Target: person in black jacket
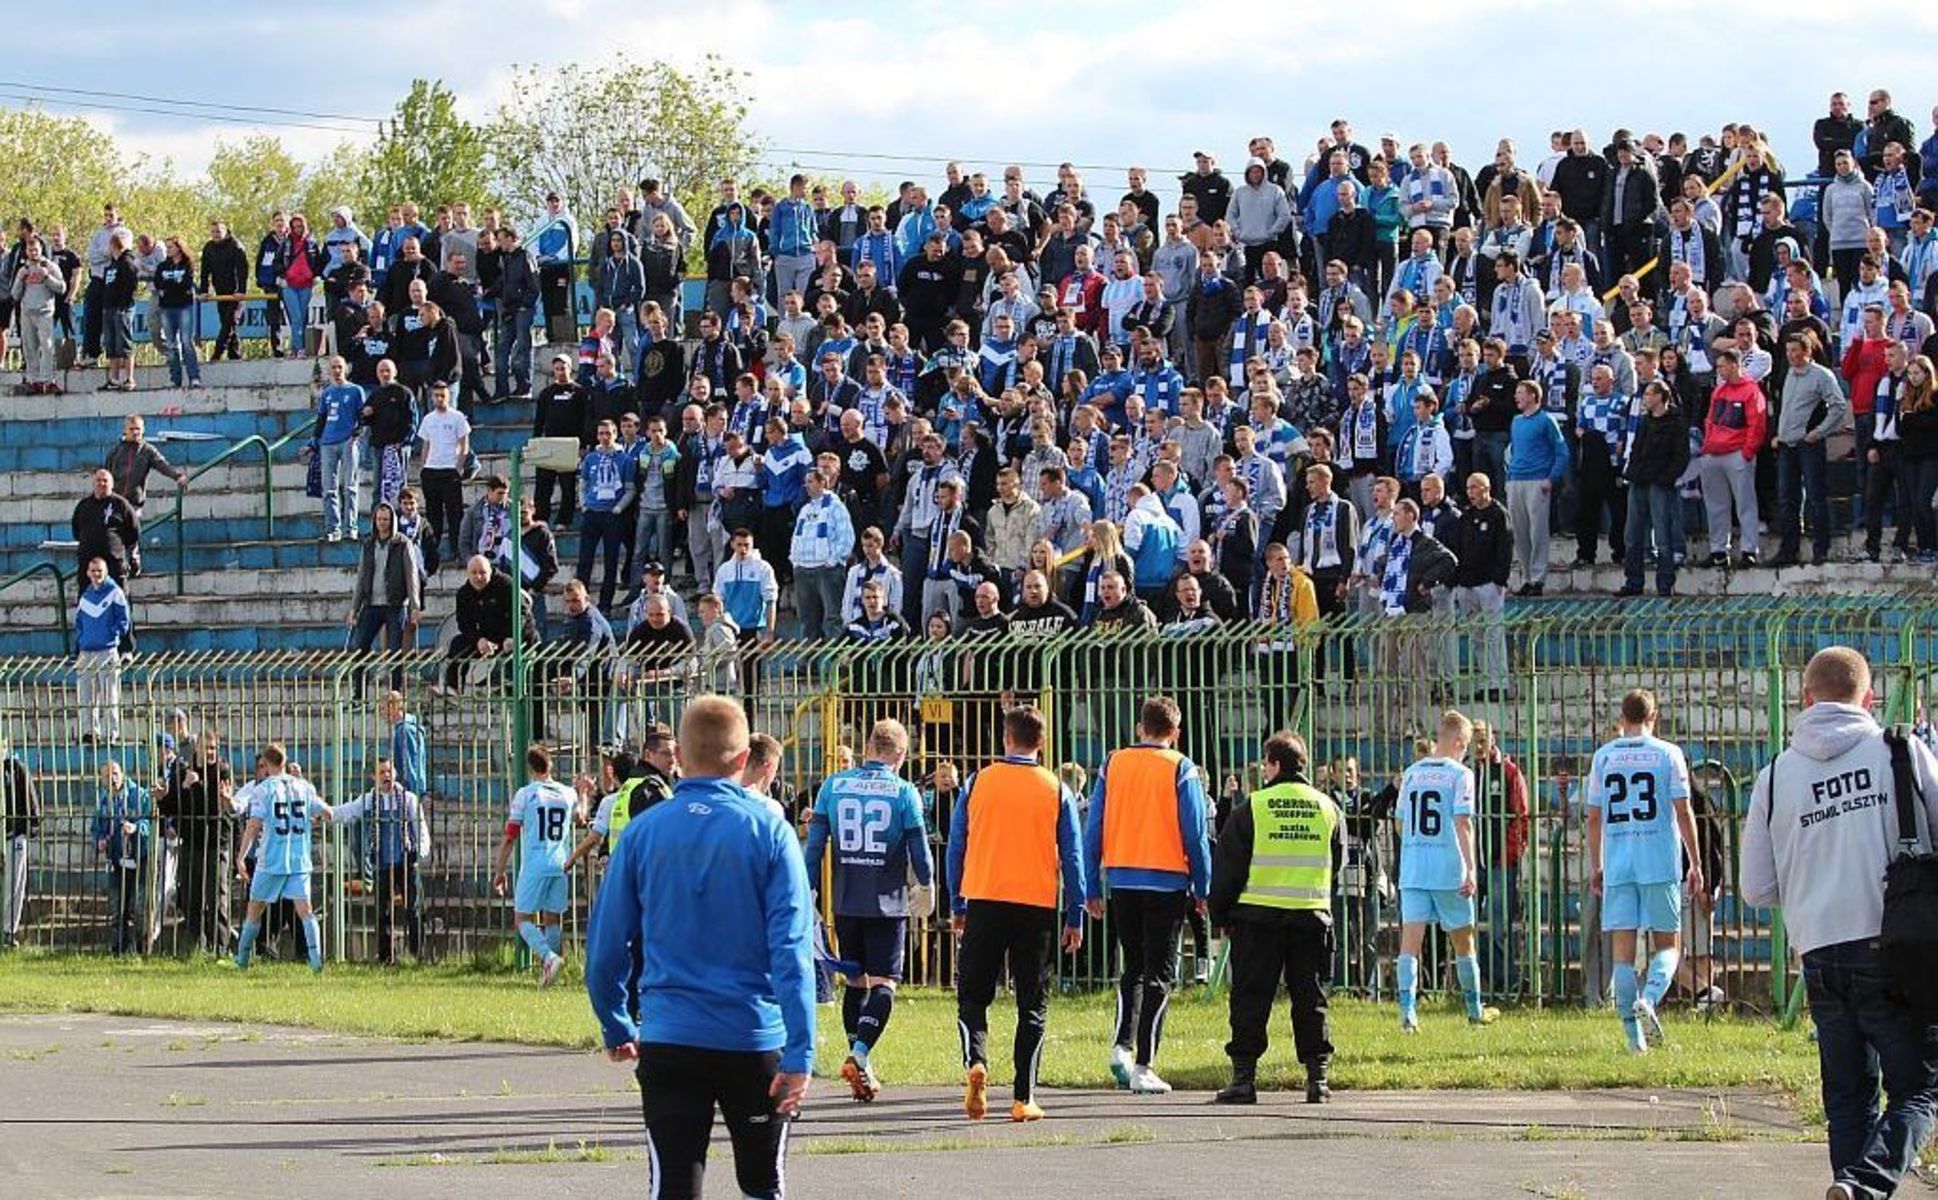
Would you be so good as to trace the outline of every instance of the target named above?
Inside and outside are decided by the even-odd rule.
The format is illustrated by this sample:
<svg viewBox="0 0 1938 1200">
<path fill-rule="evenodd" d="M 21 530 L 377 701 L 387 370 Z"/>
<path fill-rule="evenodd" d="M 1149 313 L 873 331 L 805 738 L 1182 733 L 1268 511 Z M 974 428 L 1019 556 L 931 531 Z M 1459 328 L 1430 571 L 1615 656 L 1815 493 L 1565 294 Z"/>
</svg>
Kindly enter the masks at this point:
<svg viewBox="0 0 1938 1200">
<path fill-rule="evenodd" d="M 403 242 L 400 256 L 389 268 L 378 295 L 387 309 L 393 312 L 400 312 L 410 307 L 410 284 L 421 279 L 427 286 L 437 271 L 434 261 L 423 253 L 418 238 L 407 236 Z"/>
<path fill-rule="evenodd" d="M 13 754 L 5 736 L 0 734 L 0 835 L 6 842 L 5 890 L 0 892 L 0 946 L 18 950 L 27 891 L 30 840 L 39 832 L 42 821 L 42 804 L 31 773 L 25 763 Z"/>
<path fill-rule="evenodd" d="M 1192 284 L 1187 300 L 1186 318 L 1188 331 L 1193 344 L 1194 369 L 1189 378 L 1199 385 L 1211 375 L 1222 374 L 1226 369 L 1227 336 L 1242 307 L 1242 295 L 1239 286 L 1220 272 L 1217 255 L 1207 250 L 1199 254 L 1199 276 Z"/>
<path fill-rule="evenodd" d="M 1605 249 L 1602 260 L 1611 279 L 1636 269 L 1648 259 L 1658 201 L 1657 179 L 1631 139 L 1623 138 L 1615 143 L 1615 166 L 1608 172 L 1600 207 Z"/>
<path fill-rule="evenodd" d="M 1891 108 L 1892 98 L 1889 90 L 1878 88 L 1869 93 L 1867 104 L 1867 133 L 1864 153 L 1858 160 L 1866 178 L 1874 180 L 1882 167 L 1885 147 L 1894 141 L 1910 152 L 1917 146 L 1916 134 L 1911 122 Z"/>
<path fill-rule="evenodd" d="M 1214 157 L 1204 151 L 1194 152 L 1195 170 L 1179 176 L 1181 193 L 1196 198 L 1200 220 L 1212 225 L 1223 219 L 1229 206 L 1232 189 L 1229 179 L 1216 167 Z"/>
<path fill-rule="evenodd" d="M 589 448 L 591 440 L 587 435 L 589 396 L 573 379 L 573 361 L 570 355 L 562 353 L 553 356 L 551 381 L 539 392 L 534 409 L 533 437 L 571 438 L 579 441 L 581 452 Z M 557 523 L 562 527 L 570 527 L 576 510 L 576 472 L 538 468 L 536 475 L 535 496 L 538 520 L 552 524 L 552 499 L 555 488 L 562 494 Z"/>
<path fill-rule="evenodd" d="M 85 573 L 86 564 L 96 557 L 103 558 L 115 583 L 126 588 L 127 580 L 140 574 L 140 533 L 139 518 L 129 501 L 113 491 L 113 477 L 104 466 L 93 473 L 90 493 L 77 504 L 71 519 L 71 531 L 77 543 L 78 570 Z"/>
<path fill-rule="evenodd" d="M 1601 248 L 1603 198 L 1610 167 L 1607 158 L 1590 150 L 1584 131 L 1577 129 L 1570 136 L 1569 151 L 1556 166 L 1552 179 L 1552 188 L 1559 196 L 1563 213 L 1581 226 L 1585 246 L 1593 253 Z"/>
<path fill-rule="evenodd" d="M 232 361 L 241 359 L 238 329 L 241 301 L 238 297 L 248 290 L 250 275 L 248 255 L 223 221 L 215 219 L 210 226 L 210 240 L 201 248 L 199 290 L 204 296 L 214 296 L 219 323 L 219 330 L 210 354 L 210 362 L 226 356 Z"/>
<path fill-rule="evenodd" d="M 960 258 L 949 251 L 946 237 L 939 232 L 928 236 L 920 258 L 911 259 L 900 271 L 897 294 L 904 308 L 912 342 L 924 353 L 932 352 L 943 347 L 943 333 L 951 305 L 956 299 L 961 288 L 962 268 Z"/>
<path fill-rule="evenodd" d="M 1817 151 L 1817 165 L 1815 173 L 1827 179 L 1835 174 L 1835 158 L 1838 150 L 1851 151 L 1863 124 L 1850 112 L 1849 98 L 1846 93 L 1839 91 L 1829 96 L 1828 115 L 1816 119 L 1813 126 L 1812 139 Z"/>
<path fill-rule="evenodd" d="M 281 248 L 288 235 L 289 228 L 286 214 L 279 210 L 271 214 L 271 228 L 259 242 L 254 269 L 257 291 L 270 295 L 264 305 L 272 356 L 280 359 L 285 353 L 283 335 L 285 320 L 277 279 Z"/>
<path fill-rule="evenodd" d="M 531 394 L 533 350 L 531 332 L 539 295 L 539 274 L 535 258 L 521 245 L 518 231 L 506 225 L 497 231 L 499 255 L 495 298 L 498 324 L 495 349 L 496 383 L 494 399 L 525 398 Z"/>
<path fill-rule="evenodd" d="M 482 367 L 482 341 L 485 329 L 481 287 L 468 273 L 470 260 L 462 250 L 454 250 L 448 255 L 446 269 L 435 273 L 428 282 L 428 297 L 451 322 L 454 334 L 453 343 L 461 386 L 456 392 L 458 410 L 470 418 L 473 406 L 487 394 Z"/>
<path fill-rule="evenodd" d="M 415 438 L 417 407 L 413 392 L 398 381 L 396 364 L 387 358 L 376 364 L 376 386 L 368 393 L 358 421 L 369 430 L 369 442 L 377 460 L 378 503 L 395 509 L 398 497 L 407 482 L 409 457 Z"/>
<path fill-rule="evenodd" d="M 1496 696 L 1500 691 L 1500 682 L 1506 678 L 1507 664 L 1505 632 L 1500 622 L 1513 560 L 1513 536 L 1508 511 L 1494 499 L 1488 474 L 1476 470 L 1466 481 L 1467 506 L 1463 509 L 1449 544 L 1458 562 L 1453 578 L 1453 609 L 1455 620 L 1464 625 L 1476 620 L 1487 625 L 1483 652 L 1472 656 L 1479 676 Z"/>
<path fill-rule="evenodd" d="M 456 603 L 457 633 L 447 649 L 447 663 L 442 683 L 433 688 L 440 696 L 455 691 L 467 660 L 488 659 L 509 651 L 512 632 L 512 604 L 525 604 L 520 641 L 528 647 L 538 642 L 538 635 L 527 598 L 513 586 L 512 578 L 481 555 L 473 556 L 467 563 L 466 583 L 459 588 Z"/>
<path fill-rule="evenodd" d="M 455 326 L 437 305 L 428 301 L 426 284 L 414 282 L 410 293 L 415 302 L 392 317 L 391 357 L 397 365 L 400 381 L 420 396 L 432 381 L 454 382 L 458 372 L 457 336 Z"/>
<path fill-rule="evenodd" d="M 134 391 L 132 314 L 138 280 L 138 266 L 122 234 L 118 232 L 109 241 L 110 260 L 104 271 L 101 298 L 103 311 L 102 326 L 103 347 L 107 362 L 107 381 L 102 390 Z"/>
<path fill-rule="evenodd" d="M 1420 529 L 1418 503 L 1408 498 L 1403 498 L 1396 502 L 1392 513 L 1393 531 L 1388 550 L 1389 561 L 1395 545 L 1404 541 L 1409 545 L 1405 583 L 1400 599 L 1404 611 L 1409 614 L 1427 614 L 1433 610 L 1433 589 L 1454 583 L 1459 565 L 1458 557 L 1446 546 Z"/>
<path fill-rule="evenodd" d="M 1625 474 L 1629 487 L 1626 539 L 1625 582 L 1619 595 L 1634 596 L 1642 594 L 1645 557 L 1653 532 L 1656 561 L 1656 584 L 1658 596 L 1672 595 L 1677 571 L 1677 559 L 1682 551 L 1679 514 L 1680 500 L 1677 483 L 1689 463 L 1688 421 L 1676 407 L 1670 386 L 1658 379 L 1648 382 L 1642 393 L 1643 416 L 1630 448 Z"/>
<path fill-rule="evenodd" d="M 666 417 L 670 426 L 674 415 L 665 410 L 677 402 L 687 382 L 683 342 L 669 334 L 669 315 L 650 300 L 643 321 L 645 332 L 635 374 L 635 396 L 642 421 L 658 416 Z"/>
</svg>

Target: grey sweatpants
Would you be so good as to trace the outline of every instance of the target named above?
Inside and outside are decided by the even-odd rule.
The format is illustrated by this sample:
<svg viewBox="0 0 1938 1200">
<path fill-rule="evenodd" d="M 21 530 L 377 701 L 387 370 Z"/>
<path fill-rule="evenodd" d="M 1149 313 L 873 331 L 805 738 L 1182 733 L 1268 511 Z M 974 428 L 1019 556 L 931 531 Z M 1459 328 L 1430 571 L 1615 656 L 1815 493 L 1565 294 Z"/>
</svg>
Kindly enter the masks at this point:
<svg viewBox="0 0 1938 1200">
<path fill-rule="evenodd" d="M 1755 553 L 1758 545 L 1760 522 L 1755 484 L 1755 462 L 1737 453 L 1701 455 L 1696 467 L 1707 519 L 1711 553 L 1728 553 L 1733 512 L 1740 529 L 1739 547 L 1744 553 Z"/>
<path fill-rule="evenodd" d="M 1527 584 L 1543 584 L 1548 571 L 1551 536 L 1550 529 L 1551 487 L 1547 480 L 1509 481 L 1507 485 L 1509 514 L 1513 532 L 1515 555 L 1523 569 L 1523 582 Z"/>
</svg>

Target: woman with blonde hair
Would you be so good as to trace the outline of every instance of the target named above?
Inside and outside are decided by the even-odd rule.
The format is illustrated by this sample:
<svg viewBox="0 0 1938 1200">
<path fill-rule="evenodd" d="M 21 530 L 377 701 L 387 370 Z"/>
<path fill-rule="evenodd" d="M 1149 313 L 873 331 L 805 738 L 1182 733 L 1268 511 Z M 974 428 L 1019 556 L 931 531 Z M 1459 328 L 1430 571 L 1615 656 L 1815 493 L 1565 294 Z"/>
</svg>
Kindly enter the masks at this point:
<svg viewBox="0 0 1938 1200">
<path fill-rule="evenodd" d="M 1136 585 L 1134 563 L 1124 548 L 1120 528 L 1109 519 L 1096 519 L 1088 525 L 1083 553 L 1077 564 L 1074 587 L 1076 593 L 1071 599 L 1072 607 L 1078 610 L 1080 625 L 1089 625 L 1100 607 L 1097 592 L 1098 580 L 1106 573 L 1114 571 L 1123 577 L 1128 588 L 1134 589 Z"/>
</svg>

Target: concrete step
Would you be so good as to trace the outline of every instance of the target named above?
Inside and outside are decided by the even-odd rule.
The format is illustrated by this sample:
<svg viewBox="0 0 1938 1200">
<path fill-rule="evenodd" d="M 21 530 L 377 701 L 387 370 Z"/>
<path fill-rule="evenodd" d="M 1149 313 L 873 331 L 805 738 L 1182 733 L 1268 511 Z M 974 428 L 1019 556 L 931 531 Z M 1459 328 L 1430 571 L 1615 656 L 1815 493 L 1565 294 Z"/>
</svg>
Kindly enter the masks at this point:
<svg viewBox="0 0 1938 1200">
<path fill-rule="evenodd" d="M 0 418 L 11 419 L 16 411 L 8 406 L 57 403 L 64 407 L 100 403 L 106 407 L 89 415 L 105 412 L 123 416 L 128 411 L 152 412 L 153 404 L 139 404 L 139 398 L 148 393 L 163 392 L 184 398 L 183 403 L 229 389 L 288 389 L 305 387 L 318 377 L 316 360 L 253 359 L 237 362 L 201 363 L 201 374 L 205 387 L 199 391 L 172 388 L 167 368 L 161 364 L 135 367 L 135 392 L 102 391 L 107 375 L 103 368 L 69 370 L 57 373 L 57 379 L 67 394 L 62 397 L 0 395 Z"/>
<path fill-rule="evenodd" d="M 0 501 L 55 500 L 65 505 L 70 516 L 76 502 L 86 493 L 87 480 L 77 471 L 18 470 L 0 474 Z M 247 455 L 227 461 L 195 479 L 190 486 L 190 496 L 219 497 L 234 493 L 257 496 L 259 508 L 262 476 L 260 455 Z M 227 443 L 184 443 L 163 447 L 172 464 L 190 471 L 222 450 Z M 305 467 L 293 454 L 286 460 L 280 458 L 272 467 L 272 485 L 278 493 L 293 492 L 300 495 L 305 481 Z M 173 481 L 159 475 L 151 475 L 148 505 L 150 519 L 173 510 Z M 6 511 L 13 520 L 18 508 L 10 503 Z M 43 518 L 21 516 L 20 520 L 35 520 Z M 206 515 L 190 510 L 189 516 Z"/>
</svg>

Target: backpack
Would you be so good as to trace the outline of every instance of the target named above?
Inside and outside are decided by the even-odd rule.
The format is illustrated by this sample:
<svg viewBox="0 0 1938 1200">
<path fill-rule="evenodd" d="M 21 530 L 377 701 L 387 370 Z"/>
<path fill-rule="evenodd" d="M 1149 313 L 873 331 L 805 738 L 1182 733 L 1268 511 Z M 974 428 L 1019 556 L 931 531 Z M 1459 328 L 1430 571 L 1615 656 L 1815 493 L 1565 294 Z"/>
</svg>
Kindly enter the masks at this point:
<svg viewBox="0 0 1938 1200">
<path fill-rule="evenodd" d="M 1920 1025 L 1938 1024 L 1938 855 L 1927 849 L 1921 852 L 1913 799 L 1924 800 L 1912 767 L 1908 726 L 1894 725 L 1885 735 L 1891 758 L 1898 830 L 1898 854 L 1887 868 L 1879 944 L 1881 956 L 1894 997 Z"/>
</svg>

